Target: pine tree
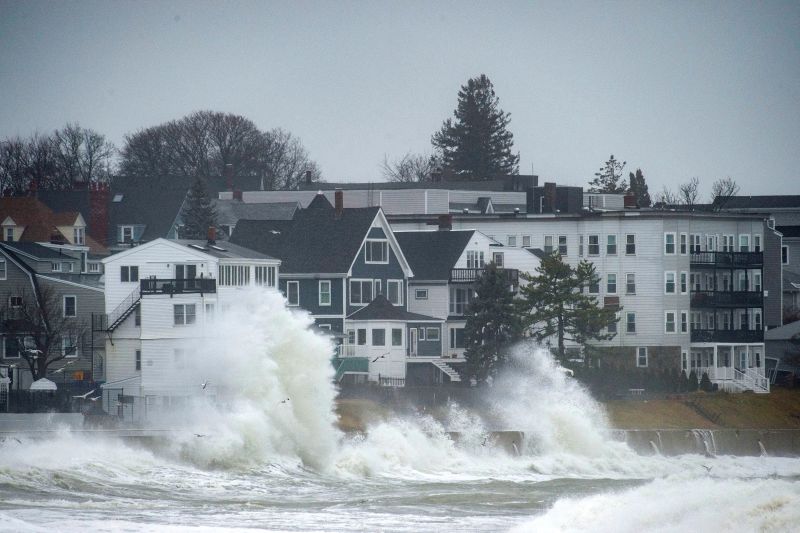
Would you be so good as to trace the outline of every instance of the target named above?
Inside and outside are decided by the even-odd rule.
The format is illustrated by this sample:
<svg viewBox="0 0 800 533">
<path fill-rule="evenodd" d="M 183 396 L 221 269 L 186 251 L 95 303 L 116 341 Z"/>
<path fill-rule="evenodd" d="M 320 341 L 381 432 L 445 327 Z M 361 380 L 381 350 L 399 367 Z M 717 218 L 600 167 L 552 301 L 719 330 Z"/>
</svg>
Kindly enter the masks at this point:
<svg viewBox="0 0 800 533">
<path fill-rule="evenodd" d="M 624 194 L 628 189 L 627 184 L 625 180 L 621 180 L 626 162 L 619 162 L 612 154 L 610 158 L 599 171 L 594 174 L 595 178 L 589 183 L 590 187 L 590 192 L 616 194 Z"/>
<path fill-rule="evenodd" d="M 565 341 L 569 340 L 583 345 L 592 340 L 610 340 L 617 334 L 605 332 L 610 325 L 614 325 L 620 320 L 616 313 L 619 309 L 601 307 L 595 297 L 586 293 L 588 287 L 599 283 L 600 279 L 593 264 L 583 259 L 576 268 L 562 261 L 559 255 L 553 254 L 542 259 L 540 266 L 536 270 L 536 275 L 520 274 L 529 283 L 521 290 L 525 303 L 525 307 L 530 310 L 525 320 L 533 337 L 540 341 L 555 337 L 557 341 L 557 354 L 560 359 L 565 359 Z"/>
<path fill-rule="evenodd" d="M 496 267 L 495 263 L 490 263 L 476 283 L 476 296 L 466 310 L 467 318 L 465 328 L 465 335 L 467 346 L 465 354 L 469 376 L 480 382 L 495 374 L 504 361 L 508 347 L 521 338 L 522 323 L 514 297 L 514 293 L 510 289 L 509 281 L 504 272 Z"/>
<path fill-rule="evenodd" d="M 184 225 L 180 233 L 180 238 L 195 239 L 204 239 L 207 234 L 208 228 L 216 226 L 216 213 L 215 208 L 209 196 L 205 182 L 202 178 L 198 177 L 195 180 L 186 197 L 186 203 L 182 215 Z"/>
<path fill-rule="evenodd" d="M 510 115 L 498 108 L 499 99 L 495 94 L 492 83 L 483 73 L 479 78 L 470 79 L 459 91 L 457 108 L 454 112 L 455 120 L 447 119 L 440 130 L 432 136 L 432 145 L 440 151 L 445 168 L 475 180 L 487 179 L 498 174 L 517 174 L 519 170 L 519 154 L 512 153 L 513 143 L 513 134 L 506 129 L 510 122 Z"/>
<path fill-rule="evenodd" d="M 629 191 L 636 196 L 637 207 L 650 207 L 652 204 L 647 185 L 641 169 L 637 169 L 635 173 L 629 173 L 629 182 L 630 186 Z"/>
</svg>

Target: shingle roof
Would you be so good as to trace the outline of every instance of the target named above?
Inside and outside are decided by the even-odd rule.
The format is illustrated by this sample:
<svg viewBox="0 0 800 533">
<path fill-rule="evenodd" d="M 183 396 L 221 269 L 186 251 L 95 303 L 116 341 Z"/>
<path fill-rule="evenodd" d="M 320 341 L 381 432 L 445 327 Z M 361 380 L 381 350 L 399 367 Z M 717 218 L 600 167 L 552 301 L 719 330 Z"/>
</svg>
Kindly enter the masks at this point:
<svg viewBox="0 0 800 533">
<path fill-rule="evenodd" d="M 779 208 L 800 208 L 800 195 L 764 195 L 760 196 L 734 196 L 726 200 L 723 207 L 725 210 L 734 209 L 762 209 Z"/>
<path fill-rule="evenodd" d="M 2 245 L 20 253 L 29 255 L 37 259 L 47 260 L 52 259 L 62 259 L 66 258 L 71 259 L 78 259 L 70 256 L 66 256 L 58 250 L 33 242 L 3 242 Z"/>
<path fill-rule="evenodd" d="M 244 203 L 239 200 L 215 200 L 214 203 L 216 210 L 218 224 L 222 224 L 235 225 L 239 219 L 256 220 L 291 220 L 299 206 L 298 202 L 253 203 Z"/>
<path fill-rule="evenodd" d="M 346 317 L 350 320 L 386 320 L 409 321 L 443 321 L 442 319 L 406 311 L 401 308 L 390 303 L 384 295 L 380 294 L 368 305 Z"/>
<path fill-rule="evenodd" d="M 298 210 L 292 220 L 239 220 L 229 241 L 281 259 L 281 271 L 287 273 L 347 273 L 366 235 L 380 208 L 376 207 L 358 208 L 345 208 L 339 218 L 328 200 L 318 202 L 316 198 L 306 209 Z"/>
<path fill-rule="evenodd" d="M 55 225 L 70 225 L 77 217 L 77 213 L 62 213 L 56 214 L 48 207 L 36 198 L 32 197 L 2 197 L 0 201 L 0 221 L 4 221 L 6 217 L 11 217 L 18 226 L 26 226 L 20 240 L 32 242 L 49 242 L 54 235 L 64 236 L 56 229 Z M 72 217 L 71 223 L 64 221 Z"/>
<path fill-rule="evenodd" d="M 800 226 L 777 226 L 774 228 L 784 236 L 782 237 L 790 237 L 788 238 L 800 237 Z"/>
<path fill-rule="evenodd" d="M 463 230 L 461 231 L 419 231 L 395 232 L 394 234 L 414 274 L 414 280 L 436 281 L 449 280 L 451 270 L 474 234 L 474 230 Z"/>
<path fill-rule="evenodd" d="M 117 202 L 112 201 L 110 205 L 109 220 L 110 226 L 109 231 L 110 241 L 115 242 L 118 238 L 117 225 L 141 225 L 146 226 L 140 240 L 148 241 L 161 237 L 166 237 L 181 209 L 185 197 L 189 187 L 182 178 L 172 182 L 166 182 L 159 185 L 157 189 L 145 185 L 139 181 L 122 179 L 113 184 L 111 194 L 112 199 L 117 195 L 121 195 L 121 201 Z"/>
<path fill-rule="evenodd" d="M 460 179 L 456 176 L 436 182 L 385 182 L 381 181 L 375 182 L 315 182 L 311 184 L 300 183 L 300 190 L 332 190 L 336 189 L 349 190 L 387 190 L 410 189 L 439 189 L 485 191 L 511 191 L 512 180 L 519 179 L 530 182 L 535 179 L 533 175 L 499 175 L 491 179 L 480 179 L 476 180 Z"/>
<path fill-rule="evenodd" d="M 240 246 L 231 242 L 220 242 L 214 245 L 209 245 L 207 240 L 174 239 L 174 242 L 197 249 L 201 248 L 200 251 L 218 258 L 234 258 L 257 259 L 273 259 L 272 257 L 245 247 Z"/>
</svg>

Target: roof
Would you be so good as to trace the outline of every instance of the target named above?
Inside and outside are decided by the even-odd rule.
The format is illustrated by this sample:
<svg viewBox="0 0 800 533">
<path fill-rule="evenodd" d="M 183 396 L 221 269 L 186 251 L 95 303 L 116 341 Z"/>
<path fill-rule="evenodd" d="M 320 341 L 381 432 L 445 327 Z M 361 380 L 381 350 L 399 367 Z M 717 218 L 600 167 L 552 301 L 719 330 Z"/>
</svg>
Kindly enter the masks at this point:
<svg viewBox="0 0 800 533">
<path fill-rule="evenodd" d="M 734 196 L 727 199 L 724 204 L 723 209 L 727 210 L 734 209 L 757 209 L 786 208 L 796 208 L 800 209 L 800 195 L 764 195 L 760 196 Z"/>
<path fill-rule="evenodd" d="M 474 233 L 474 230 L 446 231 L 435 231 L 421 231 L 395 232 L 395 236 L 415 276 L 415 280 L 449 280 L 451 270 L 459 259 Z"/>
<path fill-rule="evenodd" d="M 12 250 L 39 260 L 62 259 L 68 259 L 77 260 L 77 258 L 63 254 L 61 250 L 52 248 L 33 242 L 3 242 L 2 246 L 13 249 Z"/>
<path fill-rule="evenodd" d="M 156 194 L 153 187 L 147 186 L 142 182 L 123 178 L 113 183 L 111 194 L 112 201 L 109 210 L 109 230 L 110 242 L 115 242 L 118 237 L 117 226 L 122 225 L 144 225 L 144 232 L 139 239 L 143 241 L 149 241 L 161 237 L 166 237 L 181 209 L 190 185 L 183 178 L 178 178 L 174 181 L 159 183 Z M 116 203 L 113 199 L 116 195 L 121 195 L 121 200 Z"/>
<path fill-rule="evenodd" d="M 764 339 L 768 341 L 778 341 L 789 340 L 796 336 L 800 335 L 800 321 L 796 321 L 783 325 L 783 326 L 768 330 L 764 334 Z"/>
<path fill-rule="evenodd" d="M 347 273 L 368 231 L 379 211 L 380 207 L 346 208 L 337 218 L 335 210 L 323 196 L 319 195 L 307 208 L 296 211 L 293 220 L 239 220 L 229 241 L 281 259 L 281 273 Z"/>
<path fill-rule="evenodd" d="M 791 286 L 796 290 L 800 290 L 800 273 L 795 272 L 784 267 L 782 272 L 783 276 L 783 290 L 786 291 Z"/>
<path fill-rule="evenodd" d="M 207 240 L 174 239 L 173 242 L 187 246 L 212 256 L 219 258 L 267 259 L 274 259 L 272 257 L 230 242 L 220 242 L 217 244 L 209 245 Z"/>
<path fill-rule="evenodd" d="M 436 321 L 441 322 L 444 320 L 429 316 L 406 311 L 400 307 L 392 305 L 384 295 L 378 294 L 370 304 L 348 316 L 348 320 L 385 320 L 408 321 Z"/>
<path fill-rule="evenodd" d="M 793 238 L 800 237 L 800 226 L 777 226 L 774 228 L 784 236 L 782 237 Z"/>
<path fill-rule="evenodd" d="M 533 186 L 533 183 L 538 181 L 538 176 L 528 175 L 499 175 L 489 179 L 480 179 L 476 180 L 460 179 L 456 176 L 438 181 L 410 182 L 387 182 L 383 181 L 371 182 L 315 182 L 311 184 L 300 183 L 300 190 L 332 190 L 336 189 L 349 190 L 388 190 L 411 189 L 438 189 L 484 191 L 514 191 L 513 183 L 516 179 L 521 183 L 519 192 L 524 192 L 527 185 Z"/>
<path fill-rule="evenodd" d="M 0 222 L 9 217 L 19 226 L 26 226 L 20 238 L 21 241 L 36 242 L 50 242 L 53 236 L 57 235 L 65 241 L 68 240 L 56 229 L 56 225 L 72 225 L 78 217 L 78 212 L 68 212 L 54 213 L 50 208 L 35 197 L 2 197 L 0 201 Z"/>
<path fill-rule="evenodd" d="M 299 202 L 252 203 L 244 203 L 239 200 L 213 200 L 217 216 L 217 223 L 221 225 L 235 225 L 240 219 L 255 220 L 291 220 L 299 207 Z"/>
<path fill-rule="evenodd" d="M 550 255 L 550 254 L 545 253 L 542 249 L 536 248 L 523 248 L 535 256 L 540 259 L 544 259 Z"/>
</svg>

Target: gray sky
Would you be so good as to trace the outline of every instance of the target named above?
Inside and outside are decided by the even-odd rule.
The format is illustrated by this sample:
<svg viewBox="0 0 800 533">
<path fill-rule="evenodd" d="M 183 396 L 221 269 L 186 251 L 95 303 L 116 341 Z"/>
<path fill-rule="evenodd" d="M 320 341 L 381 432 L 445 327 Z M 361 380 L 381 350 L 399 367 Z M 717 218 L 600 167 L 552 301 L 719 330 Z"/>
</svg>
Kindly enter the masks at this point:
<svg viewBox="0 0 800 533">
<path fill-rule="evenodd" d="M 430 136 L 454 110 L 458 88 L 469 78 L 485 72 L 493 82 L 502 108 L 511 113 L 515 146 L 521 155 L 521 171 L 566 184 L 583 185 L 611 154 L 643 169 L 652 193 L 698 175 L 706 194 L 717 177 L 732 176 L 747 194 L 800 194 L 800 148 L 800 2 L 382 2 L 41 2 L 0 0 L 0 137 L 49 131 L 72 121 L 99 131 L 121 148 L 125 134 L 206 108 L 250 117 L 260 128 L 282 127 L 299 136 L 328 181 L 379 181 L 382 157 L 430 150 Z"/>
</svg>

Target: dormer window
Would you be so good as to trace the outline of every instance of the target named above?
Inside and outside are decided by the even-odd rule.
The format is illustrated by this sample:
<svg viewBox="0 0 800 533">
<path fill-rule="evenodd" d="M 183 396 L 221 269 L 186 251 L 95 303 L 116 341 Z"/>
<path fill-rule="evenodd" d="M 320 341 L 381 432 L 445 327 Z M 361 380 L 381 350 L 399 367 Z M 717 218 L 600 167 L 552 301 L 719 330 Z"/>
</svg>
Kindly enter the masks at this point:
<svg viewBox="0 0 800 533">
<path fill-rule="evenodd" d="M 381 263 L 386 264 L 389 262 L 388 255 L 388 242 L 385 240 L 367 240 L 365 244 L 365 263 Z"/>
<path fill-rule="evenodd" d="M 79 245 L 83 245 L 85 242 L 85 228 L 75 227 L 74 230 L 74 244 Z"/>
<path fill-rule="evenodd" d="M 4 234 L 4 238 L 6 242 L 13 242 L 14 240 L 14 228 L 12 227 L 6 227 L 5 230 Z"/>
<path fill-rule="evenodd" d="M 133 243 L 133 226 L 120 226 L 120 242 L 125 243 Z"/>
</svg>

